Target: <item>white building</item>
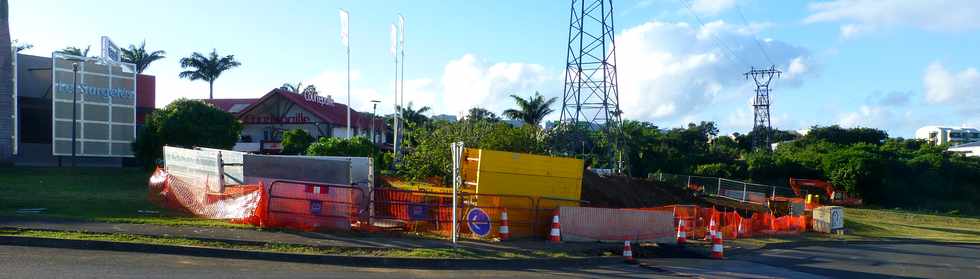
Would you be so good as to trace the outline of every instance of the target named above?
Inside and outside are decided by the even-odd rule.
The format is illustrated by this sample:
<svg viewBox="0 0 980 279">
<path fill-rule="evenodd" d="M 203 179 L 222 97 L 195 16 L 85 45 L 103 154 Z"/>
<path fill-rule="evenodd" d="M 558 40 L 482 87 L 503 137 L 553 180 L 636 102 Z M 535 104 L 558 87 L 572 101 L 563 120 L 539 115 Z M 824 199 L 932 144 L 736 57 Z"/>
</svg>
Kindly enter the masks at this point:
<svg viewBox="0 0 980 279">
<path fill-rule="evenodd" d="M 434 115 L 430 118 L 435 121 L 445 121 L 450 123 L 454 123 L 457 122 L 457 117 L 454 115 L 444 114 L 440 114 L 438 115 Z"/>
<path fill-rule="evenodd" d="M 915 138 L 926 140 L 933 144 L 941 145 L 946 144 L 955 145 L 980 141 L 980 131 L 975 128 L 957 128 L 937 126 L 926 126 L 918 129 L 915 133 Z"/>
<path fill-rule="evenodd" d="M 235 115 L 243 124 L 240 141 L 235 145 L 235 150 L 252 152 L 275 153 L 281 151 L 282 132 L 294 129 L 302 129 L 315 138 L 324 137 L 347 137 L 347 106 L 333 101 L 331 96 L 319 96 L 315 90 L 304 90 L 303 94 L 281 89 L 274 89 L 259 99 L 213 99 L 204 101 Z M 351 136 L 365 136 L 383 148 L 390 147 L 385 123 L 381 117 L 372 117 L 371 114 L 350 110 Z"/>
<path fill-rule="evenodd" d="M 980 157 L 980 140 L 975 142 L 967 143 L 954 146 L 947 149 L 952 152 L 961 153 L 968 156 Z"/>
</svg>

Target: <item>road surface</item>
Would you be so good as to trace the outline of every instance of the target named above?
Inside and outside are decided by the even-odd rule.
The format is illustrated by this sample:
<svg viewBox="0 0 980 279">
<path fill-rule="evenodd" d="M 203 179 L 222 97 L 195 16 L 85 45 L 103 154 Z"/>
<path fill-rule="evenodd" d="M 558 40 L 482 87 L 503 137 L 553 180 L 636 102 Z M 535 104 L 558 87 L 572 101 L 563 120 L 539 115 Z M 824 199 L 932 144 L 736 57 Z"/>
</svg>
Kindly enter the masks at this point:
<svg viewBox="0 0 980 279">
<path fill-rule="evenodd" d="M 828 278 L 976 278 L 980 271 L 980 245 L 890 244 L 869 244 L 828 247 L 811 246 L 788 249 L 771 249 L 733 256 L 724 261 L 672 258 L 643 259 L 644 266 L 617 264 L 590 267 L 534 268 L 504 266 L 484 269 L 418 269 L 399 267 L 364 268 L 338 265 L 299 263 L 129 252 L 12 246 L 0 246 L 0 278 L 278 278 L 552 278 Z"/>
</svg>

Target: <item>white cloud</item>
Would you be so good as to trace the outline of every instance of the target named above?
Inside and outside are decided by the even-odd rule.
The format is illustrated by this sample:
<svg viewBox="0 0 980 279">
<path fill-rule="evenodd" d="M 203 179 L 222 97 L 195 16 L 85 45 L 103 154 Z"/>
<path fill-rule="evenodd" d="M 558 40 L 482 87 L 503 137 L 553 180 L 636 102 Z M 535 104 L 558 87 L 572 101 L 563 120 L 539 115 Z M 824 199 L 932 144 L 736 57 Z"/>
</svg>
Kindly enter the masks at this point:
<svg viewBox="0 0 980 279">
<path fill-rule="evenodd" d="M 925 97 L 927 102 L 935 104 L 976 104 L 980 99 L 980 72 L 975 68 L 968 68 L 957 73 L 951 73 L 940 62 L 934 62 L 926 68 L 923 78 L 923 82 L 925 87 Z"/>
<path fill-rule="evenodd" d="M 804 19 L 804 23 L 833 22 L 847 23 L 841 27 L 841 37 L 846 38 L 851 38 L 860 33 L 881 27 L 902 26 L 909 26 L 932 31 L 961 31 L 972 30 L 980 28 L 980 1 L 970 0 L 913 0 L 891 1 L 867 0 L 835 0 L 809 4 L 810 15 Z"/>
<path fill-rule="evenodd" d="M 735 0 L 696 0 L 691 5 L 691 9 L 695 12 L 700 14 L 711 15 L 716 15 L 722 12 L 731 8 L 735 6 Z"/>
<path fill-rule="evenodd" d="M 710 119 L 713 115 L 712 111 L 723 111 L 722 115 L 745 108 L 739 100 L 751 96 L 754 86 L 740 76 L 749 69 L 747 63 L 760 66 L 768 64 L 753 36 L 755 27 L 733 25 L 720 21 L 709 22 L 702 29 L 688 24 L 652 21 L 626 30 L 616 37 L 620 97 L 620 104 L 626 118 L 648 121 L 670 122 L 659 126 L 674 126 L 693 115 Z M 799 85 L 803 79 L 816 71 L 807 49 L 776 40 L 768 39 L 760 42 L 777 67 L 785 72 L 782 79 L 773 82 L 773 88 L 778 92 L 780 87 Z M 727 45 L 738 58 L 730 58 L 728 49 L 719 45 L 717 40 Z"/>
<path fill-rule="evenodd" d="M 442 80 L 442 107 L 434 111 L 438 113 L 446 113 L 456 115 L 473 107 L 482 107 L 499 114 L 503 110 L 512 107 L 512 101 L 508 95 L 515 94 L 521 96 L 531 95 L 535 90 L 548 97 L 554 96 L 549 89 L 559 86 L 553 82 L 554 75 L 545 70 L 543 66 L 535 64 L 517 63 L 497 63 L 489 65 L 479 60 L 475 55 L 467 54 L 458 59 L 452 60 L 446 64 Z"/>
</svg>

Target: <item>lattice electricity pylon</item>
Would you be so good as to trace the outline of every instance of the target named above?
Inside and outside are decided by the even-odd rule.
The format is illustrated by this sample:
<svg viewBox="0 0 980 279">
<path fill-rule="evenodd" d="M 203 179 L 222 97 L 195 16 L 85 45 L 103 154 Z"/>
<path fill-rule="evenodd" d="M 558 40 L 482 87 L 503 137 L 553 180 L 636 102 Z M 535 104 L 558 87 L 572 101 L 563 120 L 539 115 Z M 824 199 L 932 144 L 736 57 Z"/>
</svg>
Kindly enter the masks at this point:
<svg viewBox="0 0 980 279">
<path fill-rule="evenodd" d="M 750 76 L 756 84 L 755 97 L 753 102 L 754 112 L 753 136 L 752 138 L 753 148 L 757 150 L 770 150 L 772 130 L 770 118 L 770 100 L 769 95 L 771 91 L 770 87 L 770 83 L 774 77 L 778 78 L 782 72 L 772 66 L 768 69 L 755 69 L 753 66 L 750 71 L 744 74 L 747 80 Z"/>
<path fill-rule="evenodd" d="M 560 121 L 562 125 L 579 125 L 594 129 L 602 129 L 611 140 L 610 148 L 604 151 L 606 158 L 617 164 L 614 168 L 623 169 L 623 159 L 625 152 L 622 147 L 621 112 L 618 103 L 618 83 L 617 79 L 612 0 L 572 0 L 569 30 L 563 103 Z"/>
</svg>

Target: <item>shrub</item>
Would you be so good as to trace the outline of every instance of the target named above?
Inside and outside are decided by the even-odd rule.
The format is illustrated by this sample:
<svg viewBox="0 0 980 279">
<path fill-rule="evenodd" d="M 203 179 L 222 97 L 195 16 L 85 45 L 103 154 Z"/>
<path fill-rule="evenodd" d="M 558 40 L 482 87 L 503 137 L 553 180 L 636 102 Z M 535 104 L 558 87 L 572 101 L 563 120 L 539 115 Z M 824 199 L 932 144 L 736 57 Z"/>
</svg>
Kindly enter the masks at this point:
<svg viewBox="0 0 980 279">
<path fill-rule="evenodd" d="M 242 127 L 241 123 L 231 114 L 198 100 L 191 100 L 182 98 L 171 103 L 165 107 L 150 114 L 147 118 L 144 126 L 132 147 L 137 158 L 148 168 L 154 167 L 157 161 L 162 158 L 162 149 L 165 145 L 185 148 L 202 147 L 225 149 L 231 149 L 238 140 Z"/>
</svg>

